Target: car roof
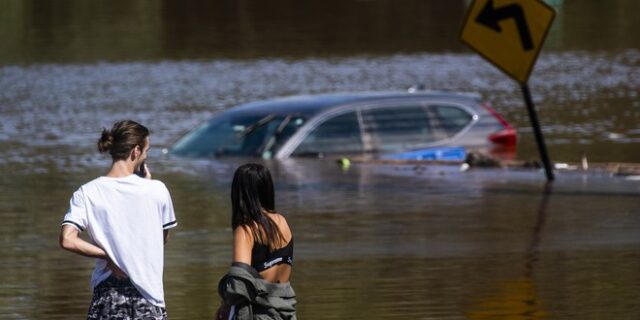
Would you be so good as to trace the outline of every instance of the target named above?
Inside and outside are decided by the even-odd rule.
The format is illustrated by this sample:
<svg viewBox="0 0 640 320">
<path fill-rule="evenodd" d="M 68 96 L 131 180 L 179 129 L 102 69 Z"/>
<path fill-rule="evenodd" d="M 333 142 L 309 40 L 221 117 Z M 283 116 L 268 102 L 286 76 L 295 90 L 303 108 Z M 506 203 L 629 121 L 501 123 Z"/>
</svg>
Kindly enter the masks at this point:
<svg viewBox="0 0 640 320">
<path fill-rule="evenodd" d="M 344 93 L 301 95 L 276 98 L 253 102 L 241 105 L 227 110 L 229 112 L 238 113 L 263 114 L 299 114 L 308 117 L 337 106 L 355 103 L 378 102 L 386 100 L 403 99 L 417 99 L 430 100 L 447 99 L 448 101 L 469 104 L 472 106 L 477 103 L 481 99 L 480 95 L 471 93 L 435 92 L 428 91 L 422 91 L 413 93 L 405 92 L 374 92 Z"/>
</svg>

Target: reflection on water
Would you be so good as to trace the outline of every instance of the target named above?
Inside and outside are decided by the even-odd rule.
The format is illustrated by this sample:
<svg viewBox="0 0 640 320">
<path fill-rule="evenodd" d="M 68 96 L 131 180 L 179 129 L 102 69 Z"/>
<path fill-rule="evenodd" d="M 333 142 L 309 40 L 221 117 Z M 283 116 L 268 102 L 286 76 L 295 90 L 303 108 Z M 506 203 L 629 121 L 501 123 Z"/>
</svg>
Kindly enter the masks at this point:
<svg viewBox="0 0 640 320">
<path fill-rule="evenodd" d="M 517 319 L 568 318 L 622 318 L 640 311 L 634 302 L 640 291 L 640 250 L 640 220 L 638 216 L 640 185 L 635 181 L 582 173 L 561 173 L 550 195 L 545 198 L 540 173 L 527 171 L 477 170 L 462 172 L 448 166 L 418 169 L 413 166 L 355 165 L 345 170 L 333 163 L 291 160 L 282 162 L 267 162 L 276 179 L 278 210 L 287 215 L 296 235 L 296 265 L 292 281 L 299 296 L 299 317 L 314 319 L 396 319 L 400 317 L 451 319 L 484 319 L 500 317 Z M 5 222 L 0 227 L 0 253 L 4 257 L 0 269 L 0 318 L 37 319 L 43 311 L 52 319 L 82 318 L 90 298 L 88 283 L 92 261 L 64 252 L 56 246 L 58 227 L 72 190 L 102 171 L 95 168 L 76 172 L 44 175 L 6 172 L 0 179 L 1 210 Z M 202 319 L 212 314 L 218 303 L 215 284 L 229 263 L 231 235 L 229 224 L 229 186 L 234 166 L 241 162 L 156 161 L 154 173 L 168 183 L 180 222 L 167 248 L 165 281 L 169 311 L 173 319 Z M 196 174 L 176 173 L 175 166 L 187 167 Z"/>
<path fill-rule="evenodd" d="M 31 0 L 17 1 L 2 1 L 0 13 L 0 35 L 5 42 L 0 51 L 0 65 L 40 62 L 78 62 L 147 60 L 240 58 L 375 55 L 456 52 L 468 51 L 458 40 L 458 34 L 469 0 L 430 1 L 418 0 L 389 1 L 385 0 L 352 1 L 336 0 L 279 0 L 266 2 L 217 0 L 213 1 L 90 1 L 75 0 L 60 2 Z M 640 9 L 640 4 L 634 0 L 585 0 L 577 1 L 547 0 L 558 13 L 545 47 L 552 50 L 616 50 L 640 47 L 640 39 L 632 35 L 640 28 L 636 14 Z"/>
<path fill-rule="evenodd" d="M 535 274 L 535 266 L 539 258 L 540 245 L 543 227 L 547 212 L 549 200 L 552 190 L 552 184 L 550 183 L 543 188 L 541 199 L 537 209 L 537 217 L 536 222 L 533 228 L 531 239 L 526 251 L 523 275 L 510 279 L 505 279 L 497 281 L 488 287 L 486 293 L 477 297 L 477 301 L 466 311 L 466 316 L 471 319 L 493 319 L 497 318 L 520 319 L 544 319 L 549 318 L 549 315 L 537 294 L 534 276 Z"/>
</svg>

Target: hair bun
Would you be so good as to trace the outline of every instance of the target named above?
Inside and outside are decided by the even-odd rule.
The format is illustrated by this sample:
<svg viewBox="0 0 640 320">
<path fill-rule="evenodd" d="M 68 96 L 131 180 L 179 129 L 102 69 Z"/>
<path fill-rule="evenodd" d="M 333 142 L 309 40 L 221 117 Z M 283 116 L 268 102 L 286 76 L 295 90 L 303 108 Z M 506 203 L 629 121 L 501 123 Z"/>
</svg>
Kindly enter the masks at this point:
<svg viewBox="0 0 640 320">
<path fill-rule="evenodd" d="M 147 144 L 146 138 L 149 136 L 149 130 L 145 127 L 134 121 L 130 120 L 123 120 L 115 123 L 110 130 L 103 129 L 101 137 L 97 143 L 98 150 L 102 153 L 108 152 L 114 161 L 123 160 L 130 156 L 132 150 L 137 146 L 144 148 Z"/>
<path fill-rule="evenodd" d="M 106 152 L 110 150 L 113 144 L 113 137 L 111 134 L 111 132 L 106 129 L 103 129 L 101 137 L 97 144 L 99 152 L 102 153 Z"/>
</svg>

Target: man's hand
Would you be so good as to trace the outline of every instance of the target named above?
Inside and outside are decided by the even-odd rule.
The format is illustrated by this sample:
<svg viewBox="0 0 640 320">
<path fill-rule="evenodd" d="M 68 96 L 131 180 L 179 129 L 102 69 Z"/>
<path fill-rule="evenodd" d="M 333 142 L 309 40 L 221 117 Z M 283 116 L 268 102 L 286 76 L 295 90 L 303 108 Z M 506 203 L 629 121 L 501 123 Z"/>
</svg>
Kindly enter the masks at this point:
<svg viewBox="0 0 640 320">
<path fill-rule="evenodd" d="M 120 279 L 128 277 L 110 258 L 103 249 L 93 244 L 86 241 L 79 237 L 79 230 L 72 226 L 68 225 L 64 225 L 62 228 L 59 239 L 60 245 L 63 249 L 85 256 L 95 258 L 105 259 L 107 263 L 106 269 L 110 270 L 115 277 Z"/>
<path fill-rule="evenodd" d="M 128 275 L 123 271 L 109 258 L 107 258 L 107 265 L 104 269 L 111 271 L 112 275 L 118 279 L 123 279 L 128 278 Z"/>
<path fill-rule="evenodd" d="M 148 166 L 146 162 L 143 164 L 145 171 L 145 178 L 148 179 L 152 179 L 152 176 Z"/>
</svg>

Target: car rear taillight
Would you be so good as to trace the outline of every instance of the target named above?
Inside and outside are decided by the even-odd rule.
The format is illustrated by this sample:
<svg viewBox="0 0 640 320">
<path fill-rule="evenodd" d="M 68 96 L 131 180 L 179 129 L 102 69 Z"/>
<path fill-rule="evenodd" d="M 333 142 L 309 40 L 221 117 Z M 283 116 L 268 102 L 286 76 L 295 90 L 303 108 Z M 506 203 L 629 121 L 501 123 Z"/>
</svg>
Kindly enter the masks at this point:
<svg viewBox="0 0 640 320">
<path fill-rule="evenodd" d="M 492 134 L 488 138 L 491 142 L 505 146 L 515 146 L 517 142 L 517 137 L 516 130 L 496 111 L 487 103 L 483 103 L 480 105 L 484 108 L 493 116 L 503 125 L 503 129 Z"/>
<path fill-rule="evenodd" d="M 493 143 L 500 144 L 506 146 L 515 146 L 517 142 L 517 138 L 516 131 L 513 129 L 504 129 L 492 134 L 489 136 L 489 140 L 493 142 Z"/>
</svg>

